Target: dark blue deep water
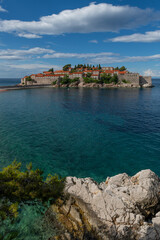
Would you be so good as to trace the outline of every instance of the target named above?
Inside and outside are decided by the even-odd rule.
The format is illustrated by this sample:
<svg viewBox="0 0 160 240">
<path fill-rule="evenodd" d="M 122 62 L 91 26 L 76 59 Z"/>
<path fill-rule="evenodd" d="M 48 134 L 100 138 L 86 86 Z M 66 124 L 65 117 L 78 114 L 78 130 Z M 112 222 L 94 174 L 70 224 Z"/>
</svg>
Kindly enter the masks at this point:
<svg viewBox="0 0 160 240">
<path fill-rule="evenodd" d="M 3 92 L 0 92 L 0 169 L 10 163 L 15 159 L 22 162 L 24 167 L 28 162 L 33 162 L 33 167 L 43 168 L 45 175 L 49 173 L 58 173 L 64 176 L 91 177 L 98 181 L 103 181 L 108 176 L 112 176 L 119 173 L 125 172 L 131 175 L 135 174 L 139 170 L 150 168 L 160 175 L 160 80 L 153 80 L 155 87 L 150 89 L 107 89 L 103 90 L 93 89 L 53 89 L 49 88 L 20 90 Z M 37 214 L 36 210 L 25 205 L 15 224 L 7 226 L 20 232 L 18 240 L 48 240 L 49 236 L 53 236 L 48 226 L 46 231 L 40 226 L 44 226 L 42 216 Z M 6 81 L 0 80 L 0 85 L 6 85 Z M 5 229 L 4 225 L 1 230 Z"/>
</svg>

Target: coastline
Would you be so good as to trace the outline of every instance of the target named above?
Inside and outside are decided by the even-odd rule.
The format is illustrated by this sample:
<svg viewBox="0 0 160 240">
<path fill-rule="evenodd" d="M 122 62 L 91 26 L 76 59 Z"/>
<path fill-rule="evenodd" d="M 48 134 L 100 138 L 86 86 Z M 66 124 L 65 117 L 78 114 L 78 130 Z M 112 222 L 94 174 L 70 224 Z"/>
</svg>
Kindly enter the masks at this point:
<svg viewBox="0 0 160 240">
<path fill-rule="evenodd" d="M 117 88 L 142 88 L 141 86 L 136 86 L 132 84 L 106 84 L 88 83 L 84 84 L 80 83 L 81 84 L 73 84 L 67 85 L 69 84 L 57 85 L 46 84 L 34 85 L 24 85 L 26 86 L 20 85 L 4 86 L 0 86 L 0 92 L 2 92 L 12 90 L 20 90 L 29 89 L 46 88 L 93 88 L 100 89 Z M 152 85 L 145 85 L 147 86 L 143 86 L 143 88 L 151 88 L 155 86 Z"/>
</svg>

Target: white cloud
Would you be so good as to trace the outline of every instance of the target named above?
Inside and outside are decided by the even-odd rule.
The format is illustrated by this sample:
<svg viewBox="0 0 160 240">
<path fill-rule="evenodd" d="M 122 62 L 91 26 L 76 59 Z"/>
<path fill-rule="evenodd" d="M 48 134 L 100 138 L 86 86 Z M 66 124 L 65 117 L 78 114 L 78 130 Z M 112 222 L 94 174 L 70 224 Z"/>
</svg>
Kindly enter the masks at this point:
<svg viewBox="0 0 160 240">
<path fill-rule="evenodd" d="M 64 10 L 58 14 L 54 14 L 47 16 L 41 17 L 39 21 L 31 21 L 9 20 L 0 20 L 0 32 L 4 32 L 20 34 L 27 38 L 29 33 L 36 37 L 40 35 L 56 35 L 66 33 L 80 33 L 103 32 L 113 32 L 118 31 L 121 29 L 130 29 L 141 26 L 153 21 L 160 20 L 160 12 L 149 9 L 141 9 L 137 7 L 126 6 L 115 6 L 111 4 L 103 3 L 97 4 L 93 3 L 88 6 L 71 10 Z"/>
<path fill-rule="evenodd" d="M 159 42 L 160 40 L 160 30 L 156 30 L 158 31 L 150 31 L 143 34 L 138 33 L 130 35 L 121 36 L 114 38 L 110 39 L 110 41 L 115 42 Z"/>
<path fill-rule="evenodd" d="M 0 12 L 7 12 L 7 10 L 3 8 L 2 7 L 1 5 L 0 8 Z"/>
<path fill-rule="evenodd" d="M 98 41 L 96 40 L 91 40 L 88 42 L 92 43 L 96 43 L 97 45 Z"/>
<path fill-rule="evenodd" d="M 21 78 L 25 76 L 26 75 L 30 75 L 34 73 L 42 72 L 49 69 L 50 68 L 55 68 L 53 69 L 57 70 L 62 68 L 62 66 L 54 65 L 49 64 L 51 63 L 31 63 L 19 64 L 19 61 L 18 64 L 11 64 L 7 62 L 4 62 L 0 64 L 1 77 L 10 78 L 16 77 L 14 78 Z"/>
<path fill-rule="evenodd" d="M 52 54 L 47 54 L 42 57 L 45 58 L 87 58 L 100 57 L 105 56 L 120 55 L 118 54 L 117 54 L 109 52 L 93 53 L 63 53 L 55 52 Z"/>
<path fill-rule="evenodd" d="M 59 69 L 60 69 L 60 66 L 56 65 L 46 64 L 40 63 L 36 63 L 38 64 L 17 64 L 19 65 L 15 64 L 8 64 L 7 66 L 13 69 L 17 69 L 30 70 L 36 70 L 36 72 L 38 68 L 38 72 L 40 70 L 45 70 L 50 68 Z"/>
<path fill-rule="evenodd" d="M 91 63 L 96 63 L 105 64 L 116 63 L 120 63 L 137 62 L 143 62 L 152 61 L 156 61 L 160 60 L 160 54 L 155 54 L 157 55 L 143 56 L 121 56 L 115 57 L 115 56 L 107 57 L 103 56 L 101 57 L 96 57 L 91 59 Z"/>
<path fill-rule="evenodd" d="M 29 58 L 42 55 L 43 54 L 50 53 L 50 54 L 54 53 L 54 50 L 42 48 L 36 47 L 34 48 L 33 48 L 25 50 L 8 49 L 4 50 L 0 50 L 0 59 L 9 60 L 21 60 L 29 57 Z"/>
<path fill-rule="evenodd" d="M 153 70 L 149 69 L 148 69 L 144 71 L 144 75 L 147 76 L 154 76 L 154 74 Z"/>
<path fill-rule="evenodd" d="M 41 36 L 34 34 L 28 34 L 30 33 L 27 34 L 23 33 L 19 33 L 18 36 L 21 37 L 28 38 L 29 39 L 42 38 Z"/>
<path fill-rule="evenodd" d="M 148 69 L 143 72 L 145 76 L 159 77 L 160 77 L 160 70 L 154 69 Z"/>
</svg>

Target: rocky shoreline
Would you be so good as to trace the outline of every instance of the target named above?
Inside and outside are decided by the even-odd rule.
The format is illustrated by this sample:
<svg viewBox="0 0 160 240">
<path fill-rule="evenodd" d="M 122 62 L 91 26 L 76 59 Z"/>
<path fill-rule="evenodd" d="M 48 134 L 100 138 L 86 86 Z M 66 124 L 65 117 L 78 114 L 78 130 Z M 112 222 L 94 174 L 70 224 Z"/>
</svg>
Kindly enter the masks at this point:
<svg viewBox="0 0 160 240">
<path fill-rule="evenodd" d="M 51 207 L 52 210 L 56 215 L 58 221 L 64 230 L 62 234 L 53 238 L 53 239 L 80 240 L 84 239 L 111 240 L 133 240 L 160 240 L 160 179 L 155 173 L 150 170 L 144 170 L 131 177 L 126 174 L 120 174 L 110 178 L 107 178 L 106 181 L 99 184 L 90 178 L 86 178 L 82 179 L 74 177 L 67 177 L 64 193 L 64 198 L 58 200 L 58 202 Z"/>
<path fill-rule="evenodd" d="M 93 83 L 75 82 L 76 83 L 66 84 L 57 84 L 53 85 L 53 88 L 59 88 L 57 87 L 64 88 L 98 88 L 102 89 L 111 88 L 141 88 L 141 86 L 138 86 L 131 83 L 125 83 L 113 84 L 115 83 L 106 84 L 102 83 L 104 84 Z M 144 87 L 142 88 L 149 88 L 153 87 L 153 85 L 147 84 L 146 84 L 142 86 Z"/>
</svg>

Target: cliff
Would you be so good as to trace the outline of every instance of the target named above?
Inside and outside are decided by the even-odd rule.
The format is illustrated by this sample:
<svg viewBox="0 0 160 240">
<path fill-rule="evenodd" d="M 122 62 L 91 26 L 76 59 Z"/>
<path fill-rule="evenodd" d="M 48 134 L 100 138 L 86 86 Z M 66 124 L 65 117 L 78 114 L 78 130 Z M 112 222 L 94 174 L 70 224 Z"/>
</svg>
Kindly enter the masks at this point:
<svg viewBox="0 0 160 240">
<path fill-rule="evenodd" d="M 68 177 L 66 181 L 66 185 L 64 193 L 65 195 L 64 199 L 60 199 L 56 204 L 52 206 L 52 210 L 56 212 L 58 221 L 61 223 L 65 233 L 52 239 L 77 239 L 75 240 L 90 239 L 117 240 L 121 239 L 125 240 L 160 240 L 160 179 L 155 173 L 150 170 L 144 170 L 131 177 L 124 173 L 107 179 L 106 181 L 99 184 L 90 178 L 80 179 L 73 177 Z"/>
</svg>

